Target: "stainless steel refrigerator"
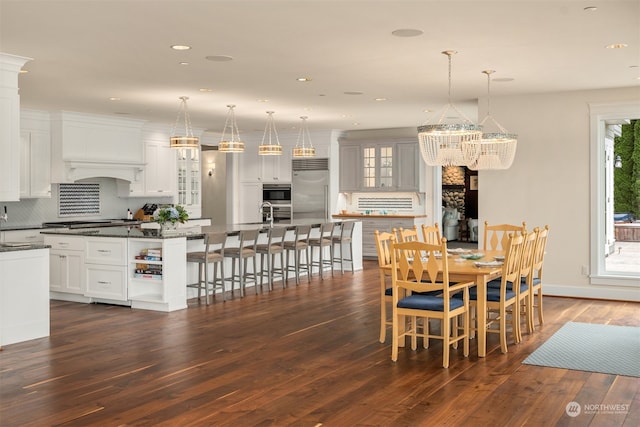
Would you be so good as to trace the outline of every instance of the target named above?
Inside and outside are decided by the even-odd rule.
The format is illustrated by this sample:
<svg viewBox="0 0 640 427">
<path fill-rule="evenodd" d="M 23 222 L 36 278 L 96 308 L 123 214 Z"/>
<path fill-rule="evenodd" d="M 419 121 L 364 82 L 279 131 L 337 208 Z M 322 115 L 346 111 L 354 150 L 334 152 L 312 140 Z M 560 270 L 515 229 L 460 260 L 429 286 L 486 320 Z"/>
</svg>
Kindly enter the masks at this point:
<svg viewBox="0 0 640 427">
<path fill-rule="evenodd" d="M 328 218 L 329 212 L 329 179 L 328 158 L 313 158 L 309 159 L 292 159 L 292 220 L 315 218 L 320 219 L 324 219 Z"/>
</svg>

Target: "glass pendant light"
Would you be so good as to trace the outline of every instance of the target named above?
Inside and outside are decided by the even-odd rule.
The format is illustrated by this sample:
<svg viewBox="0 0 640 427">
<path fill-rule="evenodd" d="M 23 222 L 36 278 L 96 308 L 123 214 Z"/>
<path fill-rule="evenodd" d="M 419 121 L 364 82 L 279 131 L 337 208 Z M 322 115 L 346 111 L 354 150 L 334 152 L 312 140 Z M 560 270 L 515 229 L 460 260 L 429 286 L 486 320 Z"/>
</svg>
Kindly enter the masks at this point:
<svg viewBox="0 0 640 427">
<path fill-rule="evenodd" d="M 490 89 L 491 75 L 496 71 L 492 70 L 485 70 L 481 72 L 487 75 L 487 83 L 488 103 L 487 114 L 480 124 L 484 126 L 489 125 L 493 128 L 491 132 L 484 132 L 479 143 L 480 151 L 477 160 L 467 167 L 473 170 L 491 170 L 508 169 L 512 164 L 514 159 L 517 146 L 517 135 L 510 133 L 495 120 L 491 113 L 491 87 Z"/>
<path fill-rule="evenodd" d="M 309 118 L 306 116 L 301 116 L 302 122 L 296 143 L 292 153 L 293 157 L 315 157 L 315 149 L 312 144 L 308 127 L 306 120 Z"/>
<path fill-rule="evenodd" d="M 171 133 L 170 142 L 170 147 L 175 149 L 188 148 L 199 148 L 199 138 L 194 136 L 193 133 L 187 107 L 187 101 L 189 98 L 185 96 L 178 97 L 181 101 L 176 121 Z M 185 132 L 184 135 L 177 135 L 176 132 L 179 126 L 181 117 L 184 123 Z"/>
<path fill-rule="evenodd" d="M 218 152 L 231 153 L 241 153 L 245 151 L 245 143 L 240 140 L 239 132 L 235 118 L 235 112 L 234 114 L 235 105 L 226 105 L 229 109 L 222 135 L 218 147 Z M 230 132 L 230 135 L 228 139 L 224 139 L 228 128 Z"/>
<path fill-rule="evenodd" d="M 479 155 L 479 147 L 477 143 L 480 139 L 482 132 L 482 127 L 472 122 L 451 103 L 451 57 L 458 52 L 450 50 L 441 52 L 448 56 L 449 70 L 449 88 L 448 92 L 449 102 L 444 108 L 436 124 L 429 124 L 418 127 L 418 135 L 422 157 L 428 166 L 465 166 L 473 163 Z M 450 109 L 452 108 L 461 120 L 456 123 L 445 123 L 444 119 Z"/>
<path fill-rule="evenodd" d="M 282 147 L 280 144 L 277 133 L 273 116 L 274 112 L 272 111 L 267 111 L 268 117 L 262 141 L 259 147 L 258 155 L 282 155 Z"/>
</svg>

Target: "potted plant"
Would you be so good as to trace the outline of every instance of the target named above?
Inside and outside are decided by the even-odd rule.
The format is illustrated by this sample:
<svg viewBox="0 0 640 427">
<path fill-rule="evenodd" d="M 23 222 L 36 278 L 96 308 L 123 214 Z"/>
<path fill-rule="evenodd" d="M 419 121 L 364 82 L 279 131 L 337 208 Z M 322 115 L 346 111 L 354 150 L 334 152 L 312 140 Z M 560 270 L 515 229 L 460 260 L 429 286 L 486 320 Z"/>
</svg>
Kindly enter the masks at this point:
<svg viewBox="0 0 640 427">
<path fill-rule="evenodd" d="M 154 213 L 154 219 L 161 227 L 162 230 L 168 227 L 175 228 L 177 223 L 185 223 L 189 217 L 187 211 L 180 205 L 176 205 L 174 206 L 167 206 L 157 209 Z"/>
</svg>

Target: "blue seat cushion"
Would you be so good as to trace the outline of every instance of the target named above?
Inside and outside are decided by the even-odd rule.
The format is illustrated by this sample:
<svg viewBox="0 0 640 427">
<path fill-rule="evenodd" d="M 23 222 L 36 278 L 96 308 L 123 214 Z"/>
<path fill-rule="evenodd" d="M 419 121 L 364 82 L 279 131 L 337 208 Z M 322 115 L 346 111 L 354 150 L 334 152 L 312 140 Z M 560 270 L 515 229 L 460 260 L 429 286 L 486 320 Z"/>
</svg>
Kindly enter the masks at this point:
<svg viewBox="0 0 640 427">
<path fill-rule="evenodd" d="M 392 288 L 386 288 L 385 291 L 385 296 L 392 296 Z"/>
<path fill-rule="evenodd" d="M 429 295 L 414 294 L 402 299 L 398 301 L 398 308 L 416 309 L 434 311 L 444 311 L 444 299 L 440 297 Z M 462 307 L 464 304 L 461 299 L 451 298 L 449 301 L 449 310 L 453 310 Z"/>
<path fill-rule="evenodd" d="M 498 289 L 499 291 L 501 284 L 501 280 L 497 279 L 496 279 L 487 283 L 487 288 L 490 289 Z M 525 277 L 521 281 L 520 288 L 520 292 L 523 292 L 527 290 L 527 286 Z M 511 282 L 507 282 L 507 290 L 513 291 L 513 283 Z"/>
</svg>

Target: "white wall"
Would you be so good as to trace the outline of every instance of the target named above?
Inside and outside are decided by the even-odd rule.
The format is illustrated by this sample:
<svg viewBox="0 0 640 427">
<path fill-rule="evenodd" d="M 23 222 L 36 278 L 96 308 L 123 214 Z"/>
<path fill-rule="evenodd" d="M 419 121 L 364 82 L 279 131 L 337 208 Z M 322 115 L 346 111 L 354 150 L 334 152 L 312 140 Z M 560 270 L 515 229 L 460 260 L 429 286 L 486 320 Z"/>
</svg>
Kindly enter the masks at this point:
<svg viewBox="0 0 640 427">
<path fill-rule="evenodd" d="M 640 299 L 638 288 L 590 285 L 588 275 L 581 274 L 585 265 L 588 269 L 590 258 L 590 125 L 589 104 L 637 101 L 640 97 L 640 87 L 619 89 L 498 97 L 492 96 L 492 114 L 506 129 L 519 135 L 516 157 L 512 167 L 504 171 L 479 171 L 479 213 L 481 224 L 486 220 L 492 223 L 516 223 L 526 220 L 528 229 L 549 224 L 550 230 L 544 273 L 545 292 L 549 294 L 615 299 Z M 481 109 L 479 117 L 486 113 Z"/>
</svg>

